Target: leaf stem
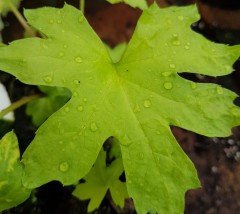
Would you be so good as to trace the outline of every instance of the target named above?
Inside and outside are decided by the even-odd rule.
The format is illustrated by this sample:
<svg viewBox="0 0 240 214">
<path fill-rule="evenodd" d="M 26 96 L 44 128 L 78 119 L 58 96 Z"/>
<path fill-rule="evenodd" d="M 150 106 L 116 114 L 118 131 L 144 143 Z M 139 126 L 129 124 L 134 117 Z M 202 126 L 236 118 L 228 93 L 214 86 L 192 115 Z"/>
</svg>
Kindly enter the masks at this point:
<svg viewBox="0 0 240 214">
<path fill-rule="evenodd" d="M 40 97 L 42 95 L 37 94 L 37 95 L 26 96 L 21 98 L 21 99 L 15 102 L 14 102 L 9 106 L 1 111 L 0 112 L 0 119 L 4 117 L 4 116 L 10 112 L 15 110 L 20 107 L 29 102 Z"/>
<path fill-rule="evenodd" d="M 80 9 L 84 15 L 85 9 L 85 0 L 80 0 L 79 5 L 80 5 Z"/>
<path fill-rule="evenodd" d="M 13 3 L 9 1 L 9 6 L 11 10 L 14 14 L 18 20 L 19 22 L 22 26 L 28 33 L 30 36 L 35 37 L 36 35 L 35 31 L 29 26 L 24 18 L 18 10 L 13 4 Z"/>
</svg>

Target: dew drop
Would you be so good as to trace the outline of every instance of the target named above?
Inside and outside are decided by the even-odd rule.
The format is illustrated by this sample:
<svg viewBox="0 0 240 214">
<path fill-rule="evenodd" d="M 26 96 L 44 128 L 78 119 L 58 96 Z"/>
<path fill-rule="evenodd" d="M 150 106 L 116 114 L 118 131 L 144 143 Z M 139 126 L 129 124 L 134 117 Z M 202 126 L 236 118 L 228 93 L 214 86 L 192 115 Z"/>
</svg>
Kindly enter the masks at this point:
<svg viewBox="0 0 240 214">
<path fill-rule="evenodd" d="M 176 38 L 178 37 L 178 34 L 173 34 L 173 37 Z"/>
<path fill-rule="evenodd" d="M 171 43 L 175 46 L 177 46 L 181 45 L 181 42 L 178 40 L 174 41 Z"/>
<path fill-rule="evenodd" d="M 51 19 L 50 21 L 49 19 L 49 23 L 52 24 L 55 22 Z"/>
<path fill-rule="evenodd" d="M 79 23 L 82 23 L 84 20 L 84 16 L 83 15 L 78 18 Z"/>
<path fill-rule="evenodd" d="M 49 47 L 45 42 L 42 42 L 41 45 L 43 48 L 43 49 L 47 49 L 45 50 L 49 49 Z"/>
<path fill-rule="evenodd" d="M 127 182 L 128 184 L 132 184 L 132 181 L 128 179 Z"/>
<path fill-rule="evenodd" d="M 231 109 L 231 112 L 233 116 L 238 117 L 239 117 L 240 113 L 238 109 L 235 107 Z"/>
<path fill-rule="evenodd" d="M 82 63 L 82 58 L 80 57 L 76 57 L 75 60 L 75 62 L 80 63 Z"/>
<path fill-rule="evenodd" d="M 59 144 L 62 145 L 63 143 L 63 141 L 59 141 Z"/>
<path fill-rule="evenodd" d="M 176 67 L 175 64 L 171 64 L 173 63 L 169 64 L 169 67 L 173 69 Z"/>
<path fill-rule="evenodd" d="M 10 203 L 14 200 L 8 198 L 4 200 L 8 203 Z"/>
<path fill-rule="evenodd" d="M 189 83 L 191 84 L 191 88 L 194 89 L 196 89 L 197 85 L 195 82 L 194 82 Z"/>
<path fill-rule="evenodd" d="M 83 105 L 82 107 L 81 105 L 77 107 L 77 110 L 81 112 L 83 111 Z"/>
<path fill-rule="evenodd" d="M 164 83 L 164 88 L 168 90 L 172 89 L 173 87 L 173 86 L 171 82 L 168 82 Z"/>
<path fill-rule="evenodd" d="M 78 93 L 77 92 L 73 92 L 73 96 L 76 97 L 78 96 Z"/>
<path fill-rule="evenodd" d="M 97 124 L 96 126 L 96 122 L 95 124 L 94 122 L 90 124 L 90 129 L 92 132 L 96 132 L 98 129 Z"/>
<path fill-rule="evenodd" d="M 65 44 L 65 45 L 62 46 L 64 47 L 65 49 L 69 46 Z"/>
<path fill-rule="evenodd" d="M 83 98 L 83 101 L 86 102 L 87 102 L 87 98 Z"/>
<path fill-rule="evenodd" d="M 184 21 L 184 17 L 182 16 L 178 16 L 178 20 L 182 21 L 183 19 Z"/>
<path fill-rule="evenodd" d="M 63 57 L 64 56 L 64 52 L 59 52 L 58 56 L 61 57 Z"/>
<path fill-rule="evenodd" d="M 166 77 L 171 75 L 172 72 L 164 72 L 163 71 L 162 76 Z"/>
<path fill-rule="evenodd" d="M 60 24 L 63 22 L 61 20 L 57 20 L 57 23 Z"/>
<path fill-rule="evenodd" d="M 150 108 L 151 106 L 151 101 L 149 100 L 145 100 L 143 104 L 145 108 Z"/>
<path fill-rule="evenodd" d="M 133 112 L 136 113 L 140 112 L 140 108 L 138 104 L 136 104 L 133 109 Z"/>
<path fill-rule="evenodd" d="M 227 72 L 231 72 L 233 70 L 231 66 L 227 65 L 225 65 L 224 68 Z"/>
<path fill-rule="evenodd" d="M 70 110 L 70 108 L 69 107 L 65 107 L 64 110 L 65 112 L 69 112 Z"/>
<path fill-rule="evenodd" d="M 51 83 L 53 80 L 51 76 L 49 75 L 46 76 L 42 79 L 47 83 Z"/>
<path fill-rule="evenodd" d="M 220 95 L 223 94 L 223 88 L 221 86 L 217 86 L 216 91 L 217 89 L 217 93 Z"/>
<path fill-rule="evenodd" d="M 142 153 L 139 154 L 140 159 L 144 159 L 144 154 Z"/>
<path fill-rule="evenodd" d="M 157 135 L 160 135 L 161 133 L 158 129 L 156 132 Z"/>
<path fill-rule="evenodd" d="M 59 168 L 61 172 L 65 172 L 68 171 L 69 167 L 69 164 L 66 162 L 62 162 L 59 166 Z"/>
<path fill-rule="evenodd" d="M 187 45 L 186 45 L 183 47 L 187 50 L 189 50 L 191 48 Z"/>
<path fill-rule="evenodd" d="M 79 80 L 75 80 L 72 82 L 76 85 L 79 85 L 80 83 L 80 81 Z"/>
</svg>

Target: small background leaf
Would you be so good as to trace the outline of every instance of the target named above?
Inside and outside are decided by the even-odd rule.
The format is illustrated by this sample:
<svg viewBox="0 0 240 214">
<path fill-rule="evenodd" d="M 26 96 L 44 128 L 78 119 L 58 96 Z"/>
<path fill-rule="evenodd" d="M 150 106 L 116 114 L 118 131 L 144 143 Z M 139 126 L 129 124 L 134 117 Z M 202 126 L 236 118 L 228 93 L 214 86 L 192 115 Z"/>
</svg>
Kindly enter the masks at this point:
<svg viewBox="0 0 240 214">
<path fill-rule="evenodd" d="M 106 166 L 106 152 L 102 149 L 93 167 L 86 177 L 84 177 L 85 183 L 79 183 L 76 188 L 72 194 L 82 200 L 90 199 L 90 202 L 88 206 L 88 211 L 90 212 L 98 208 L 100 204 L 104 198 L 108 190 L 110 191 L 112 198 L 116 205 L 123 207 L 124 205 L 124 200 L 129 197 L 127 191 L 126 184 L 120 181 L 119 178 L 123 172 L 122 158 L 118 155 L 119 151 L 114 150 L 114 152 L 110 155 L 116 159 L 112 161 L 110 165 Z M 117 152 L 117 155 L 112 154 Z"/>
<path fill-rule="evenodd" d="M 17 138 L 13 132 L 10 132 L 4 136 L 0 141 L 0 211 L 16 206 L 24 201 L 30 196 L 31 190 L 24 188 L 22 184 L 22 180 L 23 168 L 20 162 L 20 155 L 19 151 Z"/>
<path fill-rule="evenodd" d="M 147 9 L 148 6 L 146 0 L 106 0 L 112 4 L 123 2 L 135 8 L 136 7 L 137 7 L 143 10 L 146 9 Z"/>
<path fill-rule="evenodd" d="M 64 88 L 52 87 L 43 86 L 39 86 L 39 89 L 46 95 L 43 97 L 38 99 L 31 102 L 27 104 L 26 112 L 27 114 L 28 115 L 32 117 L 32 121 L 35 126 L 39 126 L 50 116 L 59 109 L 65 104 L 67 103 L 71 96 L 71 92 L 68 90 Z"/>
</svg>

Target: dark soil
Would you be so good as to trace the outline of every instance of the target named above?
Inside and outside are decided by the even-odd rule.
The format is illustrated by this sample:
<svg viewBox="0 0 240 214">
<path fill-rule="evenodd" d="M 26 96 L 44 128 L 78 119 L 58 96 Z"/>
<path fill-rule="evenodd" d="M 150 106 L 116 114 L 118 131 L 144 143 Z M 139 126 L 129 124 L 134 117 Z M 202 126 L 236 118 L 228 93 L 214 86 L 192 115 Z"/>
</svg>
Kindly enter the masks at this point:
<svg viewBox="0 0 240 214">
<path fill-rule="evenodd" d="M 181 146 L 196 166 L 202 186 L 202 188 L 197 190 L 191 190 L 186 193 L 186 203 L 185 214 L 240 214 L 240 128 L 234 128 L 232 137 L 226 138 L 208 138 L 176 127 L 172 127 L 173 132 Z M 104 42 L 108 43 L 112 47 L 119 43 L 129 41 L 141 12 L 140 10 L 131 8 L 123 4 L 113 5 L 108 4 L 103 0 L 88 0 L 86 7 L 86 15 L 91 25 Z M 74 187 L 63 187 L 59 182 L 51 182 L 34 191 L 31 198 L 21 205 L 8 211 L 2 213 L 7 214 L 83 214 L 87 213 L 87 201 L 82 202 L 70 195 Z M 192 26 L 195 30 L 202 33 L 208 38 L 218 42 L 226 42 L 232 44 L 236 44 L 240 43 L 240 30 L 221 28 L 203 20 L 210 20 L 204 18 Z M 23 152 L 31 141 L 34 136 L 36 129 L 32 124 L 30 118 L 26 116 L 24 107 L 22 107 L 15 112 L 16 121 L 13 126 L 19 139 L 21 152 Z M 25 95 L 33 94 L 38 92 L 36 87 L 24 85 L 8 74 L 0 72 L 0 80 L 6 87 L 13 102 Z M 185 74 L 185 77 L 200 82 L 213 82 L 218 83 L 240 94 L 240 88 L 239 83 L 240 79 L 239 68 L 239 63 L 235 63 L 236 71 L 230 76 L 215 79 L 208 77 L 199 78 L 193 75 Z M 5 43 L 9 42 L 22 37 L 23 31 L 13 14 L 9 13 L 4 19 L 6 26 L 3 32 L 3 38 Z M 127 199 L 125 208 L 122 210 L 113 205 L 111 198 L 107 195 L 100 207 L 95 213 L 134 213 L 134 208 L 131 201 Z M 63 6 L 63 1 L 51 0 L 22 0 L 20 12 L 23 8 L 33 8 L 40 7 L 44 5 L 59 7 Z M 178 4 L 180 5 L 194 1 L 175 1 L 171 0 L 167 1 L 162 1 L 158 1 L 161 6 L 166 6 L 170 4 Z M 240 11 L 240 6 L 233 1 L 229 1 L 227 5 L 227 10 Z M 209 1 L 209 6 L 224 9 L 224 0 L 218 5 L 217 1 Z M 78 0 L 66 1 L 78 7 Z M 204 13 L 203 18 L 209 15 Z M 203 4 L 208 2 L 202 0 Z M 230 2 L 233 2 L 233 8 Z"/>
</svg>

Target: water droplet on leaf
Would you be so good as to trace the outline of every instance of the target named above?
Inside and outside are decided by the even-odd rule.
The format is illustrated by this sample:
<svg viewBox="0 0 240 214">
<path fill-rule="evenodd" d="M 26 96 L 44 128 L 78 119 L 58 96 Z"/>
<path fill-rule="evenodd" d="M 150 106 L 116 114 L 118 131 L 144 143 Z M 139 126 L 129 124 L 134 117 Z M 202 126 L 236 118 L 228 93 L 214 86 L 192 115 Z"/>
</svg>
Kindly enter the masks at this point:
<svg viewBox="0 0 240 214">
<path fill-rule="evenodd" d="M 73 81 L 75 85 L 76 85 L 80 84 L 80 81 L 79 80 L 75 80 Z"/>
<path fill-rule="evenodd" d="M 181 45 L 181 42 L 178 40 L 174 41 L 171 43 L 175 46 L 177 46 Z"/>
<path fill-rule="evenodd" d="M 51 24 L 55 23 L 54 22 L 52 19 L 48 22 Z"/>
<path fill-rule="evenodd" d="M 220 94 L 218 95 L 223 94 L 223 88 L 221 86 L 217 86 L 216 91 L 217 89 L 217 93 Z"/>
<path fill-rule="evenodd" d="M 183 19 L 184 21 L 184 17 L 182 16 L 178 16 L 178 20 L 182 21 Z"/>
<path fill-rule="evenodd" d="M 80 63 L 82 63 L 82 58 L 80 57 L 76 57 L 75 60 L 75 62 Z"/>
<path fill-rule="evenodd" d="M 183 47 L 187 50 L 189 50 L 191 48 L 187 45 L 186 45 Z"/>
<path fill-rule="evenodd" d="M 163 71 L 162 76 L 166 77 L 171 75 L 172 72 L 164 72 Z"/>
<path fill-rule="evenodd" d="M 76 97 L 78 96 L 78 93 L 77 92 L 73 92 L 73 96 Z"/>
<path fill-rule="evenodd" d="M 194 82 L 189 83 L 191 84 L 191 88 L 194 89 L 196 89 L 197 85 L 195 82 Z"/>
<path fill-rule="evenodd" d="M 66 162 L 62 162 L 59 166 L 59 170 L 62 172 L 64 172 L 68 171 L 69 167 L 69 164 Z"/>
<path fill-rule="evenodd" d="M 64 52 L 59 52 L 58 56 L 61 57 L 63 57 L 64 56 Z"/>
<path fill-rule="evenodd" d="M 173 69 L 176 67 L 175 64 L 171 64 L 173 63 L 169 64 L 169 67 Z"/>
<path fill-rule="evenodd" d="M 60 24 L 63 22 L 61 20 L 57 20 L 57 23 Z"/>
<path fill-rule="evenodd" d="M 87 98 L 83 98 L 83 101 L 86 102 L 87 102 Z"/>
<path fill-rule="evenodd" d="M 69 107 L 65 107 L 64 110 L 65 112 L 69 112 L 70 110 L 70 108 Z"/>
<path fill-rule="evenodd" d="M 83 111 L 83 105 L 82 107 L 81 105 L 77 107 L 77 110 L 81 112 Z"/>
<path fill-rule="evenodd" d="M 49 75 L 46 76 L 42 79 L 47 83 L 51 83 L 53 80 L 51 76 Z"/>
<path fill-rule="evenodd" d="M 136 113 L 140 112 L 140 108 L 138 104 L 136 104 L 133 109 L 133 112 Z"/>
<path fill-rule="evenodd" d="M 238 108 L 235 107 L 231 109 L 231 112 L 233 116 L 238 117 L 240 116 L 240 112 Z"/>
<path fill-rule="evenodd" d="M 78 18 L 79 23 L 82 23 L 84 20 L 84 16 L 83 15 Z"/>
<path fill-rule="evenodd" d="M 171 82 L 168 82 L 164 83 L 164 88 L 168 90 L 172 89 L 173 87 L 173 86 Z"/>
<path fill-rule="evenodd" d="M 150 100 L 145 100 L 143 104 L 145 106 L 143 107 L 150 108 L 151 106 L 152 105 Z"/>
<path fill-rule="evenodd" d="M 98 129 L 97 125 L 95 125 L 97 124 L 93 122 L 92 124 L 91 122 L 90 129 L 92 132 L 96 132 Z"/>
<path fill-rule="evenodd" d="M 227 72 L 231 72 L 233 70 L 231 66 L 227 65 L 225 65 L 224 68 Z"/>
</svg>

